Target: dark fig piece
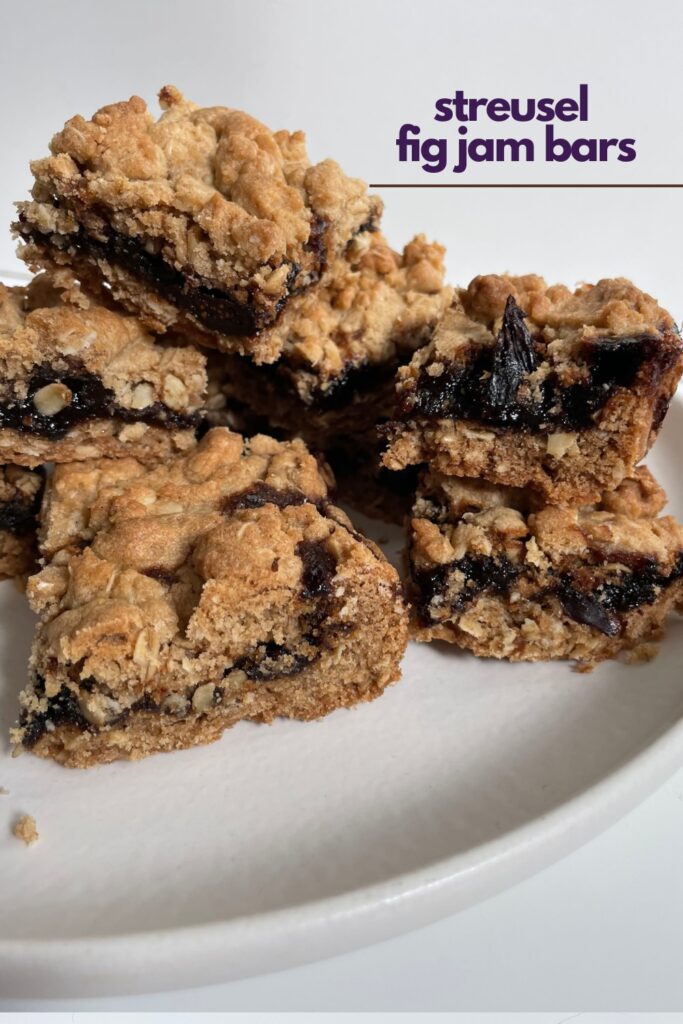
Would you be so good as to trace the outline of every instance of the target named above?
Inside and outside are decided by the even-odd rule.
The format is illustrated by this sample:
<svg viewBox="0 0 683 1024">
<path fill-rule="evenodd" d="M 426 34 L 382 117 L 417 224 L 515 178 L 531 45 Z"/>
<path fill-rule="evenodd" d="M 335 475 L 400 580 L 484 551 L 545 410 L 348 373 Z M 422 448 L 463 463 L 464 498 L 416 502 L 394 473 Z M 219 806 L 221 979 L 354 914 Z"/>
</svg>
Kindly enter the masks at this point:
<svg viewBox="0 0 683 1024">
<path fill-rule="evenodd" d="M 531 373 L 537 368 L 537 360 L 532 338 L 524 322 L 526 315 L 516 303 L 513 296 L 509 295 L 506 304 L 501 328 L 497 336 L 491 371 L 488 397 L 491 407 L 504 410 L 513 404 L 524 375 Z M 510 419 L 516 418 L 514 411 L 510 409 Z"/>
<path fill-rule="evenodd" d="M 253 654 L 242 659 L 234 666 L 244 671 L 248 678 L 255 681 L 266 681 L 281 676 L 294 676 L 317 661 L 320 655 L 320 651 L 312 646 L 309 652 L 305 654 L 290 651 L 283 645 L 278 644 L 273 641 L 268 641 Z"/>
<path fill-rule="evenodd" d="M 607 636 L 614 636 L 619 634 L 621 627 L 618 617 L 604 606 L 594 594 L 583 592 L 566 583 L 559 591 L 558 595 L 563 608 L 566 614 L 577 622 L 597 629 Z"/>
<path fill-rule="evenodd" d="M 328 550 L 322 542 L 302 540 L 297 546 L 296 550 L 302 562 L 302 595 L 304 599 L 318 598 L 330 595 L 331 583 L 336 571 L 336 560 L 332 552 Z"/>
<path fill-rule="evenodd" d="M 47 700 L 47 708 L 44 712 L 35 713 L 29 721 L 27 711 L 23 712 L 20 724 L 27 726 L 23 742 L 27 749 L 31 749 L 48 730 L 57 726 L 68 725 L 80 730 L 85 730 L 89 728 L 89 724 L 81 712 L 77 699 L 67 686 L 62 686 L 58 692 Z M 42 679 L 36 687 L 36 692 L 40 694 Z"/>
<path fill-rule="evenodd" d="M 412 572 L 416 590 L 414 602 L 423 623 L 429 623 L 433 621 L 430 605 L 435 598 L 445 593 L 451 575 L 457 573 L 466 580 L 466 584 L 451 603 L 452 609 L 460 611 L 472 600 L 483 592 L 490 591 L 503 595 L 514 582 L 520 571 L 519 567 L 513 565 L 507 557 L 477 556 L 467 555 L 462 558 L 427 570 Z"/>
<path fill-rule="evenodd" d="M 257 481 L 244 491 L 228 496 L 223 503 L 223 513 L 231 515 L 242 509 L 258 509 L 270 503 L 280 508 L 304 505 L 309 499 L 302 492 L 295 489 L 277 489 L 262 481 Z"/>
</svg>

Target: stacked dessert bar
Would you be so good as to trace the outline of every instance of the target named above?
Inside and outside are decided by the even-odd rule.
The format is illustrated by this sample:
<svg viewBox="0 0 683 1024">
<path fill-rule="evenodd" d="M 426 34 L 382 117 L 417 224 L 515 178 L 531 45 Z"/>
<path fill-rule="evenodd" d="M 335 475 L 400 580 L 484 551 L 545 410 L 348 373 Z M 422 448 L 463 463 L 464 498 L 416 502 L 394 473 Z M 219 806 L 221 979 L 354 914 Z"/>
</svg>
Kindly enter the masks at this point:
<svg viewBox="0 0 683 1024">
<path fill-rule="evenodd" d="M 427 341 L 453 293 L 443 283 L 443 249 L 418 237 L 398 256 L 377 232 L 382 203 L 331 160 L 310 164 L 302 133 L 273 132 L 244 113 L 224 108 L 197 109 L 169 86 L 159 94 L 163 114 L 156 120 L 138 98 L 101 109 L 89 120 L 75 116 L 52 140 L 50 155 L 32 165 L 35 181 L 31 200 L 20 204 L 16 229 L 23 259 L 39 275 L 25 288 L 3 289 L 0 309 L 5 396 L 1 405 L 0 444 L 6 462 L 26 468 L 52 462 L 38 519 L 40 569 L 29 579 L 26 594 L 39 619 L 15 746 L 75 767 L 209 742 L 240 719 L 267 721 L 280 714 L 307 720 L 379 695 L 398 675 L 409 628 L 400 578 L 379 549 L 359 533 L 330 497 L 331 472 L 321 456 L 352 432 L 380 464 L 375 425 L 388 410 L 392 376 L 403 357 Z M 7 488 L 23 486 L 33 515 L 42 476 L 8 467 Z M 250 438 L 227 429 L 239 421 Z"/>
<path fill-rule="evenodd" d="M 453 289 L 444 285 L 444 248 L 417 235 L 400 254 L 392 251 L 379 232 L 364 232 L 350 242 L 344 255 L 328 268 L 317 287 L 293 298 L 275 325 L 262 334 L 269 348 L 280 353 L 277 361 L 266 366 L 236 355 L 223 355 L 210 361 L 212 398 L 223 395 L 223 406 L 253 429 L 264 427 L 286 437 L 299 436 L 324 454 L 334 469 L 341 496 L 366 512 L 401 521 L 408 473 L 399 475 L 381 471 L 378 425 L 389 418 L 394 404 L 394 378 L 398 367 L 429 340 L 453 297 Z M 222 408 L 213 404 L 214 414 Z"/>
<path fill-rule="evenodd" d="M 75 116 L 52 141 L 50 157 L 32 163 L 35 184 L 31 201 L 18 204 L 17 234 L 22 241 L 22 256 L 31 267 L 57 273 L 67 289 L 71 280 L 95 295 L 111 297 L 158 336 L 177 336 L 216 351 L 210 362 L 211 422 L 232 422 L 246 430 L 274 429 L 281 438 L 302 437 L 330 459 L 342 484 L 363 484 L 352 489 L 368 511 L 383 501 L 388 474 L 381 474 L 376 426 L 390 414 L 395 369 L 427 341 L 454 294 L 444 283 L 443 248 L 418 235 L 399 253 L 392 252 L 378 230 L 383 204 L 360 181 L 348 178 L 333 160 L 309 164 L 303 133 L 271 132 L 248 115 L 224 108 L 197 109 L 170 86 L 159 93 L 164 115 L 156 122 L 138 97 L 100 110 L 90 121 Z"/>
<path fill-rule="evenodd" d="M 422 467 L 410 525 L 410 583 L 417 639 L 450 641 L 479 655 L 524 660 L 571 657 L 585 667 L 623 651 L 646 657 L 668 612 L 683 603 L 683 529 L 670 516 L 659 516 L 666 496 L 645 468 L 635 468 L 657 436 L 683 368 L 683 345 L 671 317 L 650 297 L 623 279 L 605 280 L 570 291 L 562 286 L 548 287 L 541 277 L 480 276 L 461 292 L 430 341 L 398 372 L 396 417 L 383 428 L 388 441 L 383 464 L 395 471 L 417 464 Z"/>
<path fill-rule="evenodd" d="M 262 435 L 249 439 L 220 428 L 209 431 L 193 451 L 151 470 L 133 458 L 96 460 L 57 467 L 49 488 L 41 524 L 41 549 L 45 566 L 28 584 L 29 599 L 40 620 L 31 659 L 31 682 L 21 695 L 22 714 L 14 740 L 21 747 L 71 766 L 81 766 L 209 742 L 242 718 L 266 722 L 279 715 L 311 720 L 339 707 L 375 698 L 396 678 L 407 637 L 406 614 L 398 578 L 377 547 L 354 530 L 346 515 L 328 501 L 326 482 L 302 441 L 283 443 Z"/>
<path fill-rule="evenodd" d="M 0 454 L 0 574 L 13 575 L 36 569 L 25 588 L 38 622 L 14 745 L 67 765 L 84 766 L 210 742 L 242 718 L 266 722 L 279 715 L 308 719 L 379 696 L 398 677 L 411 621 L 396 570 L 335 504 L 336 492 L 366 511 L 396 520 L 412 505 L 409 582 L 417 640 L 445 639 L 484 655 L 511 658 L 571 657 L 585 665 L 627 649 L 641 653 L 683 595 L 683 530 L 661 512 L 664 492 L 638 463 L 658 432 L 682 368 L 681 343 L 669 315 L 626 281 L 606 281 L 571 293 L 534 278 L 480 277 L 459 294 L 444 282 L 444 249 L 419 234 L 395 253 L 380 232 L 381 202 L 331 160 L 310 164 L 302 133 L 274 132 L 242 112 L 220 107 L 198 108 L 166 86 L 158 120 L 137 97 L 70 120 L 52 140 L 49 155 L 31 164 L 35 184 L 14 225 L 23 259 L 37 276 L 25 287 L 0 288 Z"/>
</svg>

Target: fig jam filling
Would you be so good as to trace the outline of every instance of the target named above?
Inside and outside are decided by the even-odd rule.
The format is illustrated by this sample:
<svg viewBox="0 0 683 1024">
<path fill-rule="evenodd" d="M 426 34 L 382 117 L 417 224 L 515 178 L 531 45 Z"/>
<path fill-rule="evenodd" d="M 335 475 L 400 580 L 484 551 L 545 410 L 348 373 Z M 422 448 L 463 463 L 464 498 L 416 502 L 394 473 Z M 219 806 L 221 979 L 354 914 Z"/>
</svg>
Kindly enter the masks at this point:
<svg viewBox="0 0 683 1024">
<path fill-rule="evenodd" d="M 334 599 L 332 584 L 336 571 L 336 559 L 322 541 L 301 541 L 295 549 L 302 563 L 301 580 L 301 599 L 316 602 L 312 610 L 303 614 L 300 621 L 302 637 L 295 651 L 272 641 L 260 644 L 250 653 L 225 670 L 226 676 L 237 669 L 243 670 L 249 679 L 260 682 L 296 675 L 318 660 L 329 641 L 348 627 L 330 622 Z M 83 731 L 99 731 L 82 715 L 76 695 L 64 684 L 56 695 L 48 699 L 46 711 L 31 714 L 26 709 L 22 713 L 19 724 L 23 729 L 22 745 L 27 749 L 33 748 L 46 733 L 60 726 L 68 726 Z M 123 725 L 132 713 L 141 711 L 161 713 L 162 709 L 149 695 L 145 695 L 108 722 L 106 726 Z M 41 697 L 45 694 L 44 681 L 39 676 L 34 685 L 36 696 Z M 214 704 L 219 704 L 224 692 L 221 687 L 215 687 Z M 83 680 L 80 685 L 84 691 L 93 692 L 93 681 Z M 162 572 L 153 568 L 146 573 L 157 578 Z"/>
<path fill-rule="evenodd" d="M 348 364 L 337 376 L 332 379 L 326 388 L 318 388 L 312 394 L 310 404 L 320 411 L 341 409 L 351 403 L 374 393 L 393 380 L 399 364 L 397 360 L 390 360 L 385 362 L 373 364 L 369 363 Z"/>
<path fill-rule="evenodd" d="M 258 481 L 243 491 L 228 496 L 223 500 L 222 508 L 223 514 L 230 515 L 244 509 L 258 509 L 270 503 L 280 508 L 292 506 L 298 506 L 308 503 L 318 505 L 322 503 L 322 499 L 317 500 L 308 497 L 302 492 L 294 488 L 286 489 L 277 489 L 262 481 Z"/>
<path fill-rule="evenodd" d="M 621 631 L 623 625 L 618 615 L 655 601 L 661 591 L 683 576 L 683 551 L 668 575 L 662 574 L 654 562 L 649 561 L 633 571 L 616 573 L 599 582 L 590 589 L 584 589 L 575 575 L 567 572 L 561 576 L 557 585 L 537 592 L 536 600 L 551 594 L 558 598 L 566 615 L 577 622 L 598 630 L 608 636 L 617 636 Z M 490 556 L 466 556 L 461 559 L 438 566 L 430 570 L 414 571 L 413 577 L 417 593 L 415 604 L 422 623 L 426 625 L 438 624 L 439 618 L 433 614 L 432 601 L 446 594 L 450 577 L 457 572 L 463 575 L 465 582 L 457 596 L 449 601 L 448 607 L 455 612 L 461 612 L 466 604 L 485 591 L 503 594 L 508 592 L 521 570 L 504 557 L 496 559 Z"/>
<path fill-rule="evenodd" d="M 272 680 L 279 677 L 296 675 L 315 662 L 320 656 L 320 650 L 313 645 L 307 645 L 300 651 L 292 652 L 283 645 L 270 641 L 264 645 L 260 645 L 255 653 L 239 660 L 228 672 L 238 669 L 244 672 L 250 680 L 262 682 Z"/>
<path fill-rule="evenodd" d="M 415 607 L 422 622 L 427 625 L 437 623 L 438 619 L 432 615 L 432 601 L 446 594 L 450 577 L 458 572 L 463 578 L 461 590 L 455 597 L 450 599 L 449 606 L 454 612 L 461 612 L 465 605 L 481 593 L 491 591 L 500 594 L 506 593 L 520 572 L 505 556 L 499 559 L 490 556 L 467 556 L 448 563 L 445 563 L 428 570 L 413 570 L 413 579 L 417 592 L 414 598 Z"/>
<path fill-rule="evenodd" d="M 523 387 L 530 374 L 534 373 L 543 357 L 543 347 L 534 341 L 524 322 L 526 315 L 509 295 L 498 337 L 494 345 L 482 347 L 469 360 L 450 364 L 437 376 L 430 375 L 428 366 L 422 367 L 414 389 L 404 395 L 399 407 L 401 418 L 422 417 L 428 419 L 462 418 L 501 427 L 533 431 L 555 428 L 574 430 L 590 427 L 594 414 L 604 406 L 618 389 L 632 387 L 644 363 L 653 362 L 653 376 L 658 376 L 668 368 L 676 357 L 675 352 L 662 347 L 658 336 L 645 334 L 629 337 L 591 339 L 584 341 L 582 355 L 586 365 L 586 377 L 570 386 L 563 386 L 553 371 L 531 388 Z"/>
<path fill-rule="evenodd" d="M 234 667 L 243 670 L 250 680 L 265 681 L 283 676 L 291 676 L 299 673 L 319 660 L 328 643 L 339 631 L 340 627 L 329 622 L 333 603 L 332 581 L 336 572 L 336 559 L 323 542 L 315 541 L 300 541 L 295 550 L 302 562 L 301 593 L 302 600 L 312 600 L 316 602 L 314 608 L 300 617 L 301 639 L 295 651 L 272 641 L 258 647 L 256 652 L 240 660 Z"/>
<path fill-rule="evenodd" d="M 670 575 L 661 574 L 655 562 L 651 561 L 635 571 L 623 573 L 599 583 L 595 589 L 588 592 L 577 587 L 570 575 L 564 576 L 555 591 L 567 615 L 576 621 L 597 629 L 609 636 L 618 635 L 622 629 L 618 614 L 630 611 L 640 606 L 653 603 L 661 591 L 683 576 L 683 551 L 678 556 Z"/>
<path fill-rule="evenodd" d="M 318 217 L 313 220 L 308 241 L 303 249 L 310 255 L 311 268 L 304 271 L 295 261 L 285 262 L 289 269 L 281 297 L 275 302 L 260 305 L 258 288 L 251 287 L 241 288 L 239 296 L 186 275 L 164 259 L 163 255 L 148 252 L 144 243 L 111 230 L 105 240 L 95 239 L 82 231 L 55 241 L 54 245 L 74 251 L 92 262 L 103 259 L 122 268 L 145 282 L 163 297 L 192 316 L 208 330 L 228 335 L 245 336 L 255 334 L 274 322 L 290 296 L 316 282 L 326 265 L 325 233 L 329 225 Z M 45 237 L 31 230 L 21 215 L 18 225 L 25 239 L 41 247 L 47 243 Z M 374 224 L 369 222 L 360 227 L 357 233 L 374 228 Z M 61 204 L 55 199 L 55 207 Z"/>
<path fill-rule="evenodd" d="M 230 293 L 209 285 L 191 282 L 183 273 L 172 266 L 159 254 L 149 253 L 141 243 L 112 232 L 106 242 L 97 241 L 81 234 L 69 238 L 69 245 L 89 258 L 103 258 L 143 280 L 162 296 L 194 317 L 208 330 L 239 336 L 254 334 L 275 321 L 292 291 L 299 269 L 296 263 L 290 264 L 283 296 L 270 309 L 257 307 L 251 297 L 247 302 L 241 301 Z"/>
<path fill-rule="evenodd" d="M 0 530 L 20 536 L 29 532 L 35 528 L 35 518 L 40 506 L 41 492 L 34 498 L 29 501 L 18 499 L 0 505 Z"/>
<path fill-rule="evenodd" d="M 323 601 L 331 600 L 332 594 L 331 584 L 336 571 L 336 560 L 334 556 L 324 543 L 317 541 L 302 541 L 297 545 L 296 552 L 302 562 L 302 590 L 301 595 L 303 599 L 315 599 Z"/>
<path fill-rule="evenodd" d="M 22 746 L 27 749 L 33 748 L 44 735 L 61 726 L 68 726 L 83 732 L 87 731 L 94 733 L 98 731 L 97 727 L 89 722 L 80 709 L 77 696 L 64 684 L 55 696 L 48 698 L 46 711 L 30 714 L 26 709 L 22 713 L 18 724 L 24 729 L 22 740 Z M 160 712 L 162 708 L 148 695 L 144 696 L 107 722 L 108 727 L 123 725 L 133 712 Z M 34 685 L 36 696 L 41 697 L 45 694 L 44 680 L 38 675 Z M 93 692 L 95 688 L 93 680 L 83 680 L 80 688 L 87 692 Z"/>
<path fill-rule="evenodd" d="M 35 367 L 28 383 L 27 398 L 0 401 L 0 427 L 57 440 L 64 438 L 70 429 L 81 423 L 96 419 L 112 418 L 132 423 L 140 422 L 169 429 L 196 429 L 201 419 L 199 414 L 183 415 L 158 402 L 139 410 L 128 409 L 116 403 L 114 392 L 107 388 L 98 377 L 75 361 L 63 372 L 47 364 Z M 72 396 L 65 406 L 52 414 L 41 413 L 34 397 L 45 387 L 56 382 L 64 384 Z"/>
<path fill-rule="evenodd" d="M 66 686 L 62 686 L 58 693 L 48 699 L 46 711 L 30 714 L 26 709 L 22 712 L 19 723 L 24 730 L 22 738 L 22 745 L 27 749 L 31 749 L 49 729 L 65 725 L 84 731 L 89 728 L 89 723 L 81 712 L 76 698 L 70 689 Z M 35 691 L 38 697 L 44 695 L 44 682 L 39 676 L 35 684 Z"/>
</svg>

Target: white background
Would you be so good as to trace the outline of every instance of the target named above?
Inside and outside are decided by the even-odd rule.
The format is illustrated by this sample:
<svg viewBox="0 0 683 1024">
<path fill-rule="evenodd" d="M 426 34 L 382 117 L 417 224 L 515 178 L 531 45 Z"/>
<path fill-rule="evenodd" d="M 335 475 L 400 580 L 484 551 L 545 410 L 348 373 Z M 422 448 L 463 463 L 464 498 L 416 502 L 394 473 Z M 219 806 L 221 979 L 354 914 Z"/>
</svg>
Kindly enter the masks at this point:
<svg viewBox="0 0 683 1024">
<path fill-rule="evenodd" d="M 3 6 L 3 145 L 0 154 L 0 222 L 11 220 L 11 202 L 27 194 L 27 161 L 44 153 L 51 134 L 71 115 L 138 93 L 152 103 L 159 86 L 171 81 L 199 104 L 219 103 L 246 109 L 273 127 L 306 128 L 313 158 L 333 155 L 346 169 L 371 181 L 427 181 L 417 167 L 398 166 L 393 139 L 404 120 L 430 128 L 433 99 L 460 87 L 472 95 L 574 96 L 581 81 L 591 85 L 590 122 L 579 131 L 596 136 L 637 138 L 638 159 L 632 164 L 480 165 L 468 174 L 467 181 L 683 181 L 680 48 L 683 6 L 675 0 L 538 2 L 404 0 L 239 2 L 199 0 L 119 0 L 117 4 L 37 1 Z M 553 1006 L 601 1009 L 678 1009 L 683 1002 L 680 950 L 683 946 L 683 773 L 619 825 L 565 861 L 509 892 L 433 927 L 326 963 L 183 995 L 87 1002 L 87 1006 L 139 1009 L 547 1009 Z M 461 284 L 478 272 L 537 272 L 568 283 L 624 273 L 655 294 L 680 320 L 683 315 L 679 242 L 683 192 L 671 190 L 561 191 L 387 190 L 385 231 L 397 246 L 419 229 L 447 244 L 450 279 Z M 17 268 L 10 238 L 0 237 L 0 268 Z"/>
</svg>

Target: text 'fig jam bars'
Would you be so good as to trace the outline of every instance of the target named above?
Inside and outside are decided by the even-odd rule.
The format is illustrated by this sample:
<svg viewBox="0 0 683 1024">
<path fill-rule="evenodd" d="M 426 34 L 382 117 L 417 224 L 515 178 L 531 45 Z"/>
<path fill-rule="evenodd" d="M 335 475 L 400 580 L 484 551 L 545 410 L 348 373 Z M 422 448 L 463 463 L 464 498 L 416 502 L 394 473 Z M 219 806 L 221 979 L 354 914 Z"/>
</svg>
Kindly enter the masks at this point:
<svg viewBox="0 0 683 1024">
<path fill-rule="evenodd" d="M 247 114 L 224 107 L 199 108 L 184 100 L 176 88 L 167 85 L 158 95 L 164 114 L 156 121 L 139 96 L 101 109 L 89 120 L 74 116 L 51 141 L 51 155 L 31 164 L 35 182 L 32 201 L 21 203 L 15 231 L 26 243 L 23 256 L 32 267 L 69 266 L 86 285 L 107 284 L 116 298 L 155 330 L 195 328 L 209 345 L 211 335 L 251 337 L 273 322 L 291 297 L 317 281 L 328 262 L 341 253 L 354 235 L 378 224 L 382 206 L 361 181 L 347 177 L 333 160 L 310 165 L 302 132 L 272 131 Z M 235 347 L 250 351 L 246 340 Z"/>
<path fill-rule="evenodd" d="M 0 579 L 17 577 L 33 570 L 36 560 L 36 519 L 39 509 L 44 480 L 43 473 L 12 465 L 2 465 L 0 469 Z"/>
<path fill-rule="evenodd" d="M 410 531 L 410 596 L 416 613 L 415 637 L 420 640 L 445 639 L 481 656 L 520 660 L 575 659 L 586 667 L 626 650 L 633 657 L 647 657 L 654 652 L 648 645 L 661 637 L 664 620 L 673 609 L 683 610 L 683 528 L 671 516 L 659 516 L 667 497 L 644 466 L 591 507 L 549 506 L 529 491 L 425 472 L 416 497 Z"/>
<path fill-rule="evenodd" d="M 155 341 L 132 316 L 124 316 L 71 290 L 80 305 L 62 301 L 64 295 L 47 274 L 38 276 L 28 287 L 0 288 L 0 459 L 31 467 L 46 462 L 65 462 L 103 456 L 131 455 L 144 461 L 157 461 L 193 446 L 200 421 L 206 389 L 205 359 L 200 352 L 188 346 L 168 345 Z"/>
<path fill-rule="evenodd" d="M 211 742 L 240 719 L 267 721 L 278 715 L 311 720 L 340 707 L 375 698 L 400 675 L 399 664 L 407 642 L 407 615 L 397 574 L 374 544 L 359 535 L 342 512 L 328 503 L 326 481 L 301 440 L 285 444 L 261 435 L 248 441 L 224 428 L 210 430 L 192 452 L 151 471 L 133 459 L 97 460 L 58 467 L 48 484 L 42 513 L 41 550 L 46 566 L 29 581 L 28 598 L 40 617 L 31 659 L 32 683 L 22 694 L 20 723 L 13 735 L 16 746 L 73 767 Z"/>
<path fill-rule="evenodd" d="M 548 287 L 541 277 L 488 276 L 475 278 L 440 324 L 431 343 L 416 353 L 410 364 L 399 371 L 397 412 L 385 431 L 389 444 L 383 461 L 391 470 L 422 462 L 447 475 L 475 477 L 510 486 L 530 486 L 551 501 L 594 501 L 629 474 L 656 437 L 683 369 L 683 345 L 671 317 L 649 296 L 624 279 L 604 280 L 595 285 L 582 285 L 573 293 L 562 286 Z"/>
</svg>

